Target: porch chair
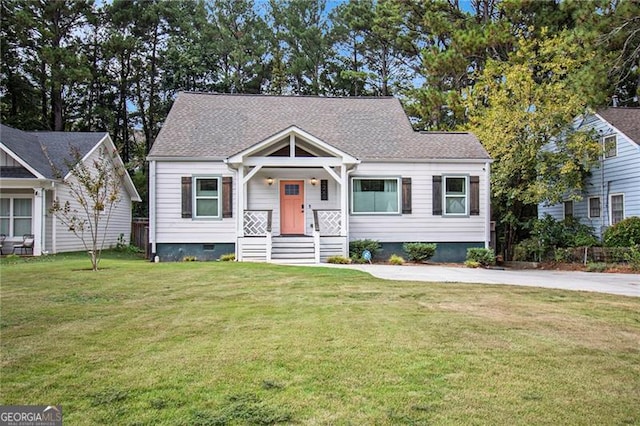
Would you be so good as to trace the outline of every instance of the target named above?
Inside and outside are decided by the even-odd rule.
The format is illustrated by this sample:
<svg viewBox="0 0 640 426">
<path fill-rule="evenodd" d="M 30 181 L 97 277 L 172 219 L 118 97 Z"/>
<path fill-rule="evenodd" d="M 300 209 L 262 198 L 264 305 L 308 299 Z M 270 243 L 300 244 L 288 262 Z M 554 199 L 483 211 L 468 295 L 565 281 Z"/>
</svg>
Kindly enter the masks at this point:
<svg viewBox="0 0 640 426">
<path fill-rule="evenodd" d="M 0 234 L 0 255 L 3 255 L 3 251 L 2 250 L 4 242 L 6 238 L 6 235 L 4 234 Z"/>
<path fill-rule="evenodd" d="M 33 255 L 34 238 L 34 234 L 24 234 L 23 236 L 23 240 L 21 244 L 15 245 L 13 247 L 13 253 L 15 253 L 16 249 L 20 249 L 22 254 L 26 253 L 24 252 L 30 250 Z"/>
</svg>

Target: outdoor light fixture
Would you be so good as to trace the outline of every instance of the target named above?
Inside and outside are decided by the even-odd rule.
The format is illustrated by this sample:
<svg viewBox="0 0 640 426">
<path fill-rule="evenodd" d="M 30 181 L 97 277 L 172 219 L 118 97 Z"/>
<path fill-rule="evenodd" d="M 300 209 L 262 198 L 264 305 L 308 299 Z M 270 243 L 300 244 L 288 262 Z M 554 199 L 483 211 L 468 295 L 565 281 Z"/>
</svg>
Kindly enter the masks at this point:
<svg viewBox="0 0 640 426">
<path fill-rule="evenodd" d="M 274 181 L 272 177 L 268 177 L 267 180 L 268 185 L 270 186 L 272 185 Z"/>
<path fill-rule="evenodd" d="M 317 183 L 317 179 L 314 177 L 312 177 L 310 183 L 311 181 L 311 183 L 314 187 Z"/>
</svg>

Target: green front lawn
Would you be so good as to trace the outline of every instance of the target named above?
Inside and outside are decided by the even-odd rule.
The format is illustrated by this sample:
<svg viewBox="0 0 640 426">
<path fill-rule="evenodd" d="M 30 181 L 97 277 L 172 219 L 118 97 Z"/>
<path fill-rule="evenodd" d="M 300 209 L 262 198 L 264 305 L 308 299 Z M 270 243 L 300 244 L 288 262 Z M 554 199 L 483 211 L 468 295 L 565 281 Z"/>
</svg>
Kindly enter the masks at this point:
<svg viewBox="0 0 640 426">
<path fill-rule="evenodd" d="M 174 425 L 283 424 L 640 424 L 640 298 L 519 287 L 388 282 L 352 270 L 229 263 L 152 263 L 108 254 L 98 272 L 89 272 L 90 262 L 82 256 L 60 256 L 15 263 L 4 258 L 1 268 L 1 404 L 62 404 L 65 424 Z"/>
</svg>

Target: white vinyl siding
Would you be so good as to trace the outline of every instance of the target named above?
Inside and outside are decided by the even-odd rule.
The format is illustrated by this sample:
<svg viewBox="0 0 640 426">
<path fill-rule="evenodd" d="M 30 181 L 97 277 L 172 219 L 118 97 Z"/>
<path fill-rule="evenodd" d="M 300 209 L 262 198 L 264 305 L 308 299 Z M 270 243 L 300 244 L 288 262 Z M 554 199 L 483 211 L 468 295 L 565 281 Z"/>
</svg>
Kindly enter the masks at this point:
<svg viewBox="0 0 640 426">
<path fill-rule="evenodd" d="M 120 184 L 120 201 L 114 205 L 109 221 L 107 233 L 104 242 L 104 248 L 115 247 L 118 241 L 120 234 L 122 234 L 126 243 L 129 242 L 131 231 L 131 218 L 132 204 L 129 193 L 123 183 Z M 81 240 L 76 236 L 63 224 L 59 218 L 51 218 L 55 223 L 55 246 L 45 247 L 46 250 L 55 250 L 55 252 L 65 252 L 86 250 Z M 82 207 L 71 197 L 69 187 L 64 184 L 56 184 L 55 195 L 63 206 L 66 201 L 69 201 L 71 207 L 81 211 Z M 100 149 L 97 149 L 84 161 L 90 165 L 99 158 L 100 153 Z M 103 235 L 106 222 L 106 216 L 102 215 L 99 226 L 100 226 L 99 235 Z M 72 175 L 69 179 L 75 179 Z"/>
<path fill-rule="evenodd" d="M 487 184 L 485 177 L 484 163 L 400 163 L 367 162 L 359 165 L 352 177 L 382 176 L 394 174 L 412 178 L 412 214 L 385 216 L 373 215 L 349 215 L 349 240 L 372 239 L 382 242 L 411 242 L 415 241 L 432 242 L 481 242 L 485 240 Z M 448 216 L 432 215 L 433 190 L 433 176 L 476 176 L 480 178 L 479 190 L 480 214 L 469 216 Z"/>
<path fill-rule="evenodd" d="M 376 177 L 368 178 L 353 178 L 351 184 L 351 210 L 352 214 L 400 214 L 400 178 L 394 178 Z"/>
<path fill-rule="evenodd" d="M 238 183 L 235 175 L 223 162 L 167 162 L 157 161 L 156 166 L 156 243 L 231 243 L 236 241 L 236 194 Z M 194 220 L 190 218 L 182 218 L 182 187 L 181 182 L 183 176 L 195 176 L 199 177 L 210 176 L 233 176 L 233 199 L 234 217 L 217 220 Z M 197 188 L 193 185 L 194 194 Z M 195 203 L 193 207 L 195 213 Z"/>
</svg>

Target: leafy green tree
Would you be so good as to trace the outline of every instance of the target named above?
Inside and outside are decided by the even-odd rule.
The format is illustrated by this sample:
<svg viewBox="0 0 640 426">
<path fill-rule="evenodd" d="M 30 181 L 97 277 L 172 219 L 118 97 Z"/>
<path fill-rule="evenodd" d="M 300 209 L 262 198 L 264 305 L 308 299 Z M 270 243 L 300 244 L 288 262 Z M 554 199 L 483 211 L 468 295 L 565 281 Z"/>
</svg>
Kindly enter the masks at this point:
<svg viewBox="0 0 640 426">
<path fill-rule="evenodd" d="M 211 6 L 212 26 L 218 39 L 215 43 L 215 50 L 219 72 L 215 87 L 219 91 L 224 92 L 247 93 L 260 93 L 262 81 L 266 78 L 266 56 L 269 40 L 268 28 L 265 22 L 256 12 L 254 8 L 254 2 L 247 0 L 217 0 Z"/>
<path fill-rule="evenodd" d="M 24 26 L 21 25 L 19 16 L 22 12 L 22 4 L 16 2 L 0 1 L 0 61 L 1 65 L 0 80 L 0 117 L 2 122 L 8 125 L 27 130 L 36 130 L 46 128 L 46 120 L 42 120 L 40 100 L 38 90 L 26 67 L 26 59 L 23 52 L 29 41 L 24 35 Z"/>
<path fill-rule="evenodd" d="M 15 0 L 3 4 L 3 10 L 8 16 L 4 23 L 8 24 L 7 29 L 3 31 L 4 44 L 14 58 L 3 64 L 3 73 L 8 70 L 8 92 L 13 93 L 9 98 L 17 104 L 19 97 L 15 92 L 28 81 L 37 91 L 41 116 L 39 125 L 40 129 L 65 130 L 68 126 L 66 98 L 67 94 L 74 91 L 74 86 L 88 78 L 88 65 L 79 48 L 81 43 L 80 39 L 93 12 L 92 0 L 63 0 L 57 1 L 43 0 L 37 1 Z M 13 106 L 9 108 L 17 112 Z"/>
<path fill-rule="evenodd" d="M 409 114 L 417 120 L 416 127 L 422 129 L 452 130 L 466 121 L 466 112 L 462 92 L 475 84 L 474 75 L 482 73 L 485 64 L 488 59 L 500 60 L 505 58 L 512 49 L 513 37 L 509 22 L 504 18 L 500 8 L 501 3 L 493 0 L 479 0 L 470 3 L 473 9 L 463 8 L 460 2 L 409 2 L 407 7 L 408 13 L 408 24 L 412 29 L 414 49 L 420 52 L 421 64 L 417 70 L 421 84 L 407 91 L 406 107 Z"/>
<path fill-rule="evenodd" d="M 332 13 L 332 35 L 334 42 L 334 56 L 339 66 L 334 78 L 338 87 L 344 87 L 352 94 L 358 95 L 367 94 L 389 96 L 407 88 L 414 73 L 411 63 L 417 61 L 417 52 L 413 47 L 410 32 L 404 23 L 407 18 L 407 13 L 403 2 L 395 0 L 350 0 L 335 9 Z"/>
<path fill-rule="evenodd" d="M 275 40 L 273 49 L 281 51 L 288 77 L 290 89 L 294 94 L 308 94 L 317 95 L 326 93 L 326 71 L 325 67 L 330 56 L 329 29 L 329 23 L 325 12 L 326 0 L 269 0 L 269 10 L 271 25 Z"/>
<path fill-rule="evenodd" d="M 591 66 L 595 53 L 584 48 L 579 37 L 572 33 L 565 32 L 552 36 L 532 40 L 520 39 L 516 49 L 506 61 L 489 60 L 474 86 L 466 92 L 466 105 L 469 109 L 469 129 L 476 134 L 495 161 L 492 167 L 491 182 L 494 212 L 503 228 L 506 248 L 509 254 L 528 215 L 535 215 L 535 204 L 543 202 L 556 203 L 567 193 L 576 199 L 583 186 L 585 176 L 598 158 L 601 146 L 587 133 L 574 131 L 572 124 L 575 117 L 587 111 L 588 106 L 597 104 L 604 82 L 599 79 L 605 72 L 595 73 Z M 554 149 L 544 149 L 552 141 Z"/>
</svg>

